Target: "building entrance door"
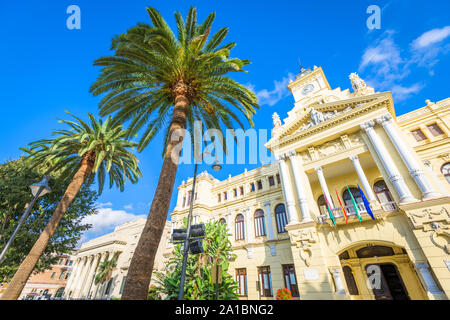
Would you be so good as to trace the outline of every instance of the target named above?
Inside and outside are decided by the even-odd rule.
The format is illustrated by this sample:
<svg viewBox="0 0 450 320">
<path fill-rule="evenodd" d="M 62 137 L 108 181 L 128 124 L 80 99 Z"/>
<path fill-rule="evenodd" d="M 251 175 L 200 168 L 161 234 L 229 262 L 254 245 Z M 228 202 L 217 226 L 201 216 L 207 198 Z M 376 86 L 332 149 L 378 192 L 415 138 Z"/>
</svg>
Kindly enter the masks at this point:
<svg viewBox="0 0 450 320">
<path fill-rule="evenodd" d="M 400 275 L 397 268 L 394 264 L 388 263 L 383 264 L 368 264 L 366 267 L 366 271 L 369 279 L 375 277 L 380 277 L 380 279 L 374 279 L 372 289 L 376 300 L 409 300 L 410 298 L 404 285 Z"/>
</svg>

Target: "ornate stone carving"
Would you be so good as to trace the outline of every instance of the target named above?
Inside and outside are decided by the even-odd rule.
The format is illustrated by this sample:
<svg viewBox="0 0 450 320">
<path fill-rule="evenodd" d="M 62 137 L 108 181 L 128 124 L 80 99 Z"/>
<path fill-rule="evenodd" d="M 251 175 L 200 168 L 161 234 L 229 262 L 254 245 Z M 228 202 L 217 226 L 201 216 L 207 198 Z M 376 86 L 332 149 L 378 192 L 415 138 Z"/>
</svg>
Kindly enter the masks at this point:
<svg viewBox="0 0 450 320">
<path fill-rule="evenodd" d="M 312 252 L 311 248 L 312 244 L 317 242 L 317 236 L 316 231 L 311 229 L 309 230 L 296 230 L 289 233 L 290 239 L 292 244 L 295 244 L 298 249 L 299 247 L 299 253 L 300 257 L 304 260 L 305 264 L 309 267 L 311 263 Z"/>
<path fill-rule="evenodd" d="M 360 78 L 357 73 L 351 73 L 349 77 L 351 81 L 352 87 L 354 91 L 354 95 L 357 96 L 367 95 L 375 93 L 374 89 L 373 88 L 366 85 L 365 81 Z"/>
<path fill-rule="evenodd" d="M 333 111 L 324 112 L 320 112 L 316 110 L 313 108 L 311 108 L 310 117 L 310 121 L 304 124 L 303 125 L 303 126 L 298 129 L 298 131 L 302 131 L 306 130 L 323 122 L 340 115 L 353 109 L 350 106 L 348 107 L 342 111 L 335 110 Z"/>
<path fill-rule="evenodd" d="M 276 129 L 277 129 L 282 126 L 281 121 L 279 115 L 275 112 L 272 117 L 273 121 L 273 128 Z"/>
<path fill-rule="evenodd" d="M 335 139 L 337 140 L 330 141 L 322 145 L 318 148 L 318 152 L 321 157 L 326 157 L 345 149 L 345 148 L 340 141 L 340 139 Z"/>
</svg>

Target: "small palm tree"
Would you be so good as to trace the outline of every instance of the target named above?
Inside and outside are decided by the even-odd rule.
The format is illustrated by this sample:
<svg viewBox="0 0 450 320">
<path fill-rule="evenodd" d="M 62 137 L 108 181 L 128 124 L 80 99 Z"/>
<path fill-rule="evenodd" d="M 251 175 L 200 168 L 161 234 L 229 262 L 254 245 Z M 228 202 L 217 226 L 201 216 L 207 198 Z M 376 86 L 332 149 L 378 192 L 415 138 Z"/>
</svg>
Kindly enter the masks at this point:
<svg viewBox="0 0 450 320">
<path fill-rule="evenodd" d="M 90 126 L 77 117 L 73 116 L 78 122 L 63 120 L 58 121 L 71 126 L 71 130 L 54 130 L 54 134 L 58 135 L 53 139 L 45 139 L 30 143 L 31 149 L 25 149 L 35 166 L 41 165 L 47 168 L 47 173 L 54 170 L 62 170 L 61 177 L 67 178 L 59 183 L 70 182 L 61 200 L 55 210 L 50 220 L 29 253 L 16 272 L 7 289 L 0 299 L 5 300 L 12 300 L 18 298 L 35 266 L 56 230 L 61 220 L 82 186 L 87 181 L 91 182 L 97 176 L 99 194 L 102 192 L 106 176 L 109 175 L 109 186 L 117 185 L 123 191 L 126 178 L 133 183 L 137 182 L 141 174 L 136 156 L 130 151 L 137 144 L 126 139 L 130 136 L 128 130 L 123 130 L 121 124 L 113 121 L 110 116 L 104 123 L 101 119 L 97 121 L 92 114 L 89 114 Z"/>
<path fill-rule="evenodd" d="M 230 57 L 230 50 L 237 44 L 233 43 L 221 45 L 228 32 L 228 28 L 222 28 L 210 37 L 212 24 L 215 18 L 215 13 L 209 14 L 203 23 L 197 24 L 197 10 L 191 7 L 185 22 L 179 12 L 175 13 L 177 28 L 176 37 L 159 12 L 153 8 L 146 8 L 153 25 L 140 23 L 114 39 L 111 45 L 116 54 L 95 60 L 95 65 L 102 66 L 102 73 L 90 89 L 94 95 L 105 94 L 100 103 L 100 115 L 108 115 L 114 113 L 117 121 L 130 123 L 131 135 L 143 130 L 139 143 L 138 151 L 143 150 L 160 130 L 164 129 L 163 165 L 146 224 L 143 230 L 131 262 L 123 293 L 122 299 L 146 299 L 156 253 L 167 217 L 178 165 L 179 148 L 184 138 L 186 129 L 193 135 L 194 122 L 200 120 L 207 129 L 215 129 L 221 131 L 221 125 L 232 130 L 236 124 L 245 128 L 237 114 L 243 115 L 253 127 L 252 117 L 258 107 L 256 94 L 227 75 L 231 72 L 247 72 L 241 69 L 251 61 Z"/>
<path fill-rule="evenodd" d="M 111 276 L 114 269 L 117 265 L 117 258 L 115 257 L 110 260 L 106 260 L 104 261 L 99 265 L 97 273 L 94 280 L 95 285 L 101 284 L 103 285 L 112 278 L 111 277 Z"/>
</svg>

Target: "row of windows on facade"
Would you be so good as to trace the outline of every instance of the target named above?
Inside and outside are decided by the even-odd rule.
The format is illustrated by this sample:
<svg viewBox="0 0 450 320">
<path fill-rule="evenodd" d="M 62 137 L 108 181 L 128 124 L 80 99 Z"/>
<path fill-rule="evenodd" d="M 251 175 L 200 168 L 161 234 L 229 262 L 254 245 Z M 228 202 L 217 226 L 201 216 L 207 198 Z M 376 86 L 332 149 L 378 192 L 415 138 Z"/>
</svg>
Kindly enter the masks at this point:
<svg viewBox="0 0 450 320">
<path fill-rule="evenodd" d="M 443 130 L 435 123 L 432 124 L 428 125 L 427 126 L 427 127 L 429 131 L 434 137 L 439 136 L 444 134 Z M 419 142 L 429 139 L 421 129 L 416 129 L 411 131 L 412 134 L 418 143 Z"/>
<path fill-rule="evenodd" d="M 65 271 L 62 271 L 59 276 L 59 280 L 67 280 L 70 275 L 70 273 Z M 54 279 L 57 273 L 55 272 L 54 271 L 51 275 L 51 279 Z"/>
<path fill-rule="evenodd" d="M 262 190 L 263 188 L 262 180 L 257 180 L 256 184 L 252 182 L 249 186 L 249 192 L 255 192 L 257 188 L 257 190 Z M 276 174 L 276 176 L 269 176 L 268 179 L 269 187 L 275 186 L 275 178 L 278 186 L 281 182 L 279 174 Z M 240 186 L 239 188 L 233 188 L 233 194 L 235 199 L 240 196 L 244 196 L 245 191 L 244 190 L 244 186 Z M 183 197 L 183 202 L 182 206 L 184 207 L 189 206 L 192 200 L 192 191 L 188 191 L 188 196 Z M 222 203 L 222 194 L 224 201 L 228 200 L 228 192 L 224 191 L 226 192 L 220 193 L 217 196 L 218 203 Z M 197 192 L 194 195 L 194 201 L 197 200 Z"/>
<path fill-rule="evenodd" d="M 270 267 L 268 266 L 257 267 L 258 277 L 257 286 L 256 290 L 259 290 L 260 297 L 273 297 L 272 279 Z M 282 265 L 284 284 L 286 288 L 290 290 L 293 297 L 299 297 L 299 292 L 295 273 L 295 269 L 293 264 L 289 264 L 287 265 Z M 238 295 L 244 297 L 248 296 L 247 269 L 245 268 L 237 268 L 236 271 L 236 280 L 238 284 Z"/>
<path fill-rule="evenodd" d="M 249 188 L 249 192 L 251 193 L 256 191 L 257 190 L 261 190 L 263 189 L 263 185 L 262 180 L 258 180 L 258 181 L 250 183 Z M 271 187 L 275 186 L 275 178 L 278 186 L 281 182 L 279 174 L 274 175 L 276 176 L 270 176 L 266 179 L 268 179 L 269 187 Z M 222 194 L 223 196 L 223 200 L 226 201 L 228 200 L 228 194 L 225 190 L 225 192 L 217 194 L 217 199 L 218 203 L 222 202 Z M 239 189 L 239 196 L 244 196 L 244 186 L 240 186 Z M 233 191 L 233 195 L 235 199 L 238 198 L 238 188 L 234 188 Z"/>
<path fill-rule="evenodd" d="M 72 266 L 73 262 L 74 261 L 68 258 L 60 258 L 57 263 L 59 265 L 61 265 Z"/>
<path fill-rule="evenodd" d="M 265 217 L 265 212 L 261 209 L 257 209 L 254 214 L 255 237 L 261 237 L 266 236 Z M 275 214 L 277 229 L 278 233 L 283 233 L 287 232 L 285 228 L 288 222 L 284 204 L 278 204 L 275 208 Z M 243 214 L 238 214 L 235 219 L 235 239 L 236 241 L 245 239 L 245 219 Z M 218 221 L 221 223 L 226 224 L 226 219 L 222 218 Z"/>
</svg>

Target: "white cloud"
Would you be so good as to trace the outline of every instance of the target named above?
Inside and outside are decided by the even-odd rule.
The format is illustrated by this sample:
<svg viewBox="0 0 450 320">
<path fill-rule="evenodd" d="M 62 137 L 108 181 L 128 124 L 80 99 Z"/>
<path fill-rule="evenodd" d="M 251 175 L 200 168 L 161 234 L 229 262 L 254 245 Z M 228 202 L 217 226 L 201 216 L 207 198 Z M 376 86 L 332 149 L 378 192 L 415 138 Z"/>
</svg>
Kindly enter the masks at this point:
<svg viewBox="0 0 450 320">
<path fill-rule="evenodd" d="M 92 228 L 87 231 L 88 234 L 93 235 L 98 235 L 102 233 L 110 232 L 115 227 L 128 222 L 134 221 L 140 218 L 145 218 L 147 215 L 135 215 L 131 213 L 127 212 L 123 210 L 115 210 L 111 208 L 102 207 L 98 206 L 97 214 L 86 216 L 81 223 L 86 224 L 91 224 Z"/>
<path fill-rule="evenodd" d="M 436 44 L 442 41 L 448 37 L 450 36 L 450 26 L 445 26 L 447 27 L 433 29 L 424 33 L 416 39 L 411 44 L 412 48 L 416 50 L 423 49 L 431 45 Z"/>
<path fill-rule="evenodd" d="M 394 100 L 395 101 L 399 102 L 400 101 L 406 100 L 408 98 L 412 95 L 418 93 L 423 87 L 423 85 L 417 83 L 411 86 L 407 87 L 406 87 L 399 85 L 394 85 L 392 88 L 392 93 Z"/>
<path fill-rule="evenodd" d="M 133 205 L 131 204 L 127 204 L 129 205 L 125 205 L 124 208 L 126 210 L 133 210 Z"/>
<path fill-rule="evenodd" d="M 274 89 L 270 91 L 266 89 L 261 90 L 256 92 L 257 98 L 258 96 L 258 101 L 259 105 L 267 105 L 272 106 L 279 102 L 280 100 L 289 95 L 289 91 L 287 86 L 290 81 L 294 79 L 294 75 L 290 72 L 287 77 L 283 77 L 281 81 L 274 80 Z M 246 86 L 254 90 L 254 85 L 249 84 Z"/>
</svg>

